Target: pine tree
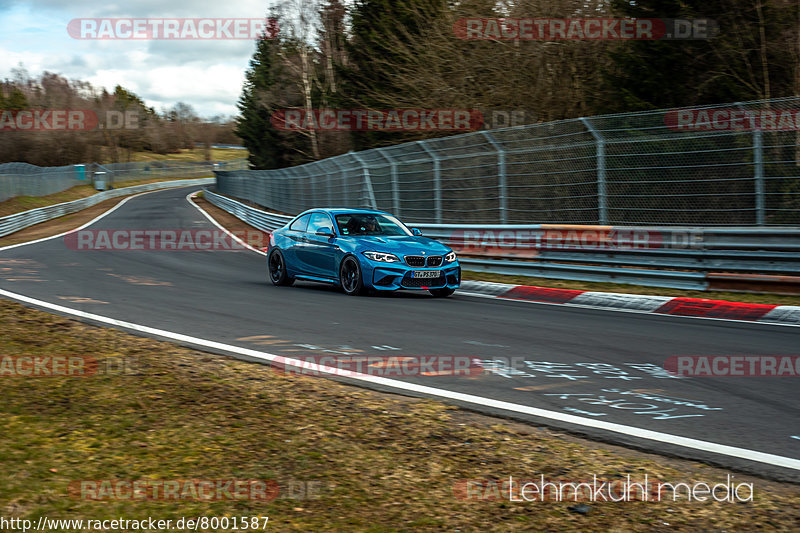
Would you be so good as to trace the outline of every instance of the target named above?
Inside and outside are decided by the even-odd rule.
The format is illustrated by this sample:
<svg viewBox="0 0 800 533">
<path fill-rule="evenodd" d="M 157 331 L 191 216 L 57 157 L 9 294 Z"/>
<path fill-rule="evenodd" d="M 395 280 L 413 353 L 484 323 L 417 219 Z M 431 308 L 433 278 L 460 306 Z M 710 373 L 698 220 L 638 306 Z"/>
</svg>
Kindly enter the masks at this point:
<svg viewBox="0 0 800 533">
<path fill-rule="evenodd" d="M 393 80 L 395 72 L 411 60 L 403 54 L 416 45 L 421 45 L 420 37 L 435 18 L 441 16 L 448 7 L 446 0 L 356 0 L 350 14 L 351 36 L 346 48 L 349 63 L 342 73 L 344 93 L 350 106 L 356 108 L 383 109 L 390 107 L 395 96 L 402 93 L 404 88 Z M 354 136 L 354 143 L 357 149 L 366 149 L 377 145 L 403 141 L 403 136 L 393 133 L 366 132 Z"/>
<path fill-rule="evenodd" d="M 275 49 L 281 43 L 276 39 L 263 38 L 257 41 L 256 50 L 250 62 L 241 96 L 238 102 L 240 115 L 237 119 L 236 133 L 250 153 L 249 159 L 251 167 L 257 169 L 271 169 L 285 166 L 280 135 L 270 122 L 271 116 L 275 110 L 273 105 L 274 99 L 271 95 L 278 81 L 276 76 L 277 64 Z"/>
</svg>

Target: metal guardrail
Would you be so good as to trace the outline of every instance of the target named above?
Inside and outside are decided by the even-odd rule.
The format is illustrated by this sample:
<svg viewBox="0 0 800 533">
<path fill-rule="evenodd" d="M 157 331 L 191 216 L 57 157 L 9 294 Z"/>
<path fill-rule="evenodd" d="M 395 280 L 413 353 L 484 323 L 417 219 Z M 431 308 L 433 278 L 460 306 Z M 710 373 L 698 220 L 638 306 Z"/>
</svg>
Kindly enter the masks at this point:
<svg viewBox="0 0 800 533">
<path fill-rule="evenodd" d="M 518 276 L 538 277 L 582 281 L 606 282 L 696 290 L 707 290 L 709 285 L 705 273 L 606 267 L 583 265 L 569 265 L 565 264 L 468 258 L 460 256 L 459 260 L 464 270 Z"/>
<path fill-rule="evenodd" d="M 270 213 L 251 207 L 227 197 L 215 193 L 205 188 L 203 192 L 204 198 L 214 205 L 230 213 L 245 222 L 256 228 L 270 232 L 283 226 L 294 217 Z"/>
<path fill-rule="evenodd" d="M 207 185 L 214 182 L 214 178 L 201 178 L 199 179 L 188 179 L 159 182 L 104 191 L 85 198 L 26 211 L 0 218 L 0 238 L 33 225 L 85 209 L 108 199 L 126 195 L 179 186 Z"/>
<path fill-rule="evenodd" d="M 765 272 L 800 274 L 800 251 L 800 232 L 797 228 L 776 229 L 736 228 L 635 228 L 600 226 L 415 224 L 427 236 L 444 242 L 459 252 L 461 262 L 465 269 L 492 273 L 574 280 L 623 283 L 661 287 L 703 290 L 709 289 L 708 273 L 715 271 L 730 271 L 760 274 Z M 292 217 L 265 212 L 206 189 L 203 194 L 208 201 L 258 229 L 271 231 L 285 225 Z M 761 246 L 762 251 L 751 251 L 746 248 Z M 737 241 L 734 236 L 749 240 L 745 242 Z M 755 242 L 766 237 L 770 242 Z"/>
</svg>

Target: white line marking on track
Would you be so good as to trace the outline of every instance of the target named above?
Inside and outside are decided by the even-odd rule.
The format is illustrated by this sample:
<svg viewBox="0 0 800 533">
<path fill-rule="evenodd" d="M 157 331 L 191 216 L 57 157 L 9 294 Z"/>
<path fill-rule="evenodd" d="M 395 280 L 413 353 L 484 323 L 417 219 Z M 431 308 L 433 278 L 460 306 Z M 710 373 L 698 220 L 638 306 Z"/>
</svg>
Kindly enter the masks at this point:
<svg viewBox="0 0 800 533">
<path fill-rule="evenodd" d="M 665 443 L 705 452 L 748 460 L 800 471 L 800 460 L 772 454 L 624 425 L 557 412 L 503 401 L 376 376 L 361 374 L 268 353 L 150 327 L 73 309 L 0 289 L 0 294 L 8 298 L 59 312 L 147 334 L 217 350 L 238 354 L 282 365 L 295 365 L 313 372 L 344 376 L 360 381 L 411 392 L 558 421 L 579 426 L 593 428 L 652 441 Z"/>
<path fill-rule="evenodd" d="M 196 194 L 197 190 L 188 194 L 185 198 L 191 205 L 197 209 L 213 224 L 218 228 L 227 233 L 232 238 L 244 246 L 252 251 L 265 256 L 268 254 L 251 246 L 236 236 L 220 224 L 209 214 L 199 206 L 193 202 L 192 203 L 191 197 Z"/>
</svg>

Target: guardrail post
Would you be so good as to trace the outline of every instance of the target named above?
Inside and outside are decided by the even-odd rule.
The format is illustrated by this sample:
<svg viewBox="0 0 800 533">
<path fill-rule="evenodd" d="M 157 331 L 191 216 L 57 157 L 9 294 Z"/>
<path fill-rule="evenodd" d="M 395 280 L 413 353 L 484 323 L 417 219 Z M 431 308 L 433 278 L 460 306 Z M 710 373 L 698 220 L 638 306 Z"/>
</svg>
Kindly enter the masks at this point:
<svg viewBox="0 0 800 533">
<path fill-rule="evenodd" d="M 359 154 L 358 152 L 352 152 L 351 155 L 361 164 L 363 171 L 363 184 L 366 190 L 367 196 L 367 201 L 372 209 L 377 209 L 377 205 L 369 171 L 369 166 Z"/>
<path fill-rule="evenodd" d="M 397 168 L 397 162 L 388 155 L 379 149 L 375 151 L 389 162 L 391 177 L 392 199 L 392 206 L 393 214 L 398 217 L 401 217 L 400 197 L 399 188 L 399 182 Z"/>
<path fill-rule="evenodd" d="M 607 201 L 606 161 L 605 140 L 600 132 L 596 130 L 588 119 L 581 117 L 580 120 L 590 132 L 596 141 L 597 177 L 598 215 L 598 224 L 608 224 Z"/>
<path fill-rule="evenodd" d="M 498 191 L 500 218 L 501 224 L 507 224 L 507 181 L 506 158 L 506 154 L 505 150 L 499 142 L 487 131 L 483 131 L 482 134 L 486 139 L 494 148 L 497 152 L 498 182 Z"/>
<path fill-rule="evenodd" d="M 427 141 L 422 141 L 417 141 L 420 146 L 426 151 L 431 158 L 433 163 L 434 193 L 435 219 L 437 224 L 442 224 L 442 200 L 441 177 L 441 164 L 439 156 L 427 146 Z"/>
</svg>

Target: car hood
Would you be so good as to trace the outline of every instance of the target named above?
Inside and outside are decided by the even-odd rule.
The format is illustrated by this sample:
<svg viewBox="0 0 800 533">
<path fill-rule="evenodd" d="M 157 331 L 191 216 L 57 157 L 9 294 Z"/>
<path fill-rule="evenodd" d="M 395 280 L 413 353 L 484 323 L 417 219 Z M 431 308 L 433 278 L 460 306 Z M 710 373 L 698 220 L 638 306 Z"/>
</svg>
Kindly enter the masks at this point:
<svg viewBox="0 0 800 533">
<path fill-rule="evenodd" d="M 358 244 L 358 248 L 362 251 L 371 250 L 392 253 L 398 255 L 444 255 L 452 250 L 441 243 L 427 237 L 411 236 L 364 236 L 357 238 Z"/>
</svg>

